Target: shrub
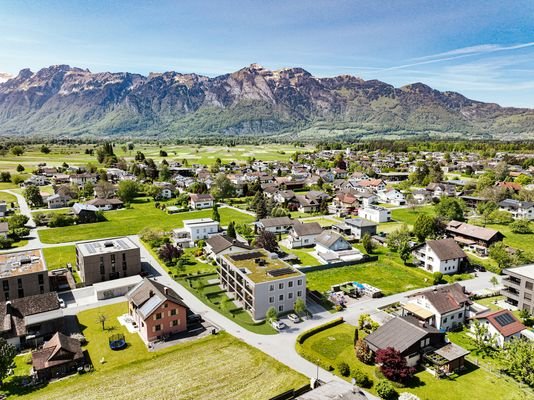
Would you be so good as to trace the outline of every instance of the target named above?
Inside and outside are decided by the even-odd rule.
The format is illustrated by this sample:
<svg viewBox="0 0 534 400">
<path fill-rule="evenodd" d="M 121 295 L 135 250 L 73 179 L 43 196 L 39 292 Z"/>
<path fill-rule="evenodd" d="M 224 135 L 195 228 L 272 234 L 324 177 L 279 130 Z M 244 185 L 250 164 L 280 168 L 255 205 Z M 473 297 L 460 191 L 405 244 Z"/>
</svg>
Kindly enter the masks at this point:
<svg viewBox="0 0 534 400">
<path fill-rule="evenodd" d="M 74 224 L 75 220 L 73 217 L 63 214 L 57 213 L 53 213 L 50 218 L 48 224 L 49 227 L 62 227 L 69 226 Z"/>
<path fill-rule="evenodd" d="M 362 371 L 357 369 L 352 372 L 352 376 L 354 379 L 357 386 L 365 388 L 369 388 L 373 386 L 373 382 L 369 377 L 369 376 Z"/>
<path fill-rule="evenodd" d="M 0 249 L 10 249 L 13 243 L 13 239 L 9 238 L 0 237 Z"/>
<path fill-rule="evenodd" d="M 377 385 L 376 387 L 377 393 L 381 399 L 388 400 L 393 400 L 397 399 L 398 395 L 398 394 L 393 386 L 389 381 L 385 380 L 381 380 Z"/>
<path fill-rule="evenodd" d="M 373 363 L 373 359 L 374 359 L 372 351 L 369 348 L 366 342 L 362 339 L 358 339 L 356 342 L 355 346 L 355 350 L 356 356 L 360 361 L 368 365 Z"/>
<path fill-rule="evenodd" d="M 338 370 L 339 372 L 342 376 L 347 377 L 350 375 L 350 367 L 346 362 L 342 362 L 338 364 Z"/>
<path fill-rule="evenodd" d="M 322 325 L 320 325 L 301 334 L 297 337 L 297 342 L 300 344 L 304 343 L 305 340 L 314 335 L 327 329 L 331 328 L 340 324 L 344 323 L 343 317 L 339 317 L 339 318 L 333 320 L 329 322 Z"/>
<path fill-rule="evenodd" d="M 438 271 L 433 273 L 433 284 L 435 285 L 441 283 L 441 282 L 443 278 L 443 274 L 440 272 Z"/>
<path fill-rule="evenodd" d="M 527 234 L 532 233 L 532 230 L 530 226 L 530 222 L 526 219 L 519 219 L 514 222 L 510 224 L 510 229 L 511 227 L 512 232 L 520 234 Z"/>
<path fill-rule="evenodd" d="M 376 353 L 375 362 L 380 365 L 380 370 L 387 379 L 397 382 L 403 382 L 412 377 L 415 372 L 415 369 L 407 365 L 406 360 L 399 351 L 391 347 L 378 350 Z"/>
</svg>

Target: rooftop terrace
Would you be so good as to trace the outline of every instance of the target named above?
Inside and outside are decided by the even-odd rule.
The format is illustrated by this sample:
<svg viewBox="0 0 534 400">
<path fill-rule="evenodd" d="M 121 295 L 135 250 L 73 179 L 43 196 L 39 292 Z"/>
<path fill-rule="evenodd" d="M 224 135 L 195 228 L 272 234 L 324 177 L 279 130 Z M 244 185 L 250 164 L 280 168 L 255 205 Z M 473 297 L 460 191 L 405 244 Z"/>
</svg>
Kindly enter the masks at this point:
<svg viewBox="0 0 534 400">
<path fill-rule="evenodd" d="M 0 254 L 0 278 L 5 278 L 39 272 L 48 271 L 40 250 L 37 249 L 19 252 Z"/>
</svg>

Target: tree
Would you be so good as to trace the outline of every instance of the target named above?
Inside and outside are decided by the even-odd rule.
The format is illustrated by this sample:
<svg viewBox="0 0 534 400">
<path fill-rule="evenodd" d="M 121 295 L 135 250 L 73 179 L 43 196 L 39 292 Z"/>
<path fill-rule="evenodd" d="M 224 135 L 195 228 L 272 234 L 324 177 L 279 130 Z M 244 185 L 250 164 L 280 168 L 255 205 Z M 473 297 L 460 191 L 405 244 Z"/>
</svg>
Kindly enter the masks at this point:
<svg viewBox="0 0 534 400">
<path fill-rule="evenodd" d="M 213 205 L 212 214 L 212 219 L 215 221 L 220 222 L 221 217 L 220 216 L 218 209 L 218 205 L 216 204 Z"/>
<path fill-rule="evenodd" d="M 365 250 L 368 254 L 372 254 L 374 249 L 374 243 L 373 243 L 371 235 L 369 233 L 365 233 L 363 237 L 362 238 L 362 244 Z"/>
<path fill-rule="evenodd" d="M 19 228 L 21 228 L 25 226 L 29 220 L 29 219 L 26 215 L 20 214 L 15 214 L 9 218 L 8 223 L 9 229 L 12 230 Z"/>
<path fill-rule="evenodd" d="M 518 339 L 505 342 L 504 348 L 499 357 L 501 361 L 503 370 L 517 381 L 523 382 L 531 387 L 534 387 L 534 357 L 532 356 L 534 353 L 534 342 L 523 339 Z"/>
<path fill-rule="evenodd" d="M 39 207 L 43 205 L 43 200 L 42 196 L 38 187 L 34 185 L 28 185 L 24 190 L 24 196 L 27 202 L 33 207 Z"/>
<path fill-rule="evenodd" d="M 372 387 L 373 382 L 372 381 L 364 372 L 358 369 L 354 370 L 353 370 L 351 375 L 356 385 L 363 388 L 368 388 Z"/>
<path fill-rule="evenodd" d="M 231 238 L 236 239 L 237 236 L 235 228 L 235 222 L 233 221 L 231 221 L 228 226 L 227 231 L 227 236 L 229 236 Z"/>
<path fill-rule="evenodd" d="M 402 243 L 410 240 L 410 232 L 408 226 L 404 223 L 400 228 L 390 233 L 387 237 L 387 244 L 389 248 L 393 251 L 397 251 Z"/>
<path fill-rule="evenodd" d="M 492 201 L 488 201 L 488 202 L 479 203 L 477 206 L 477 211 L 479 215 L 483 218 L 483 224 L 484 226 L 489 222 L 491 213 L 498 209 L 498 204 Z"/>
<path fill-rule="evenodd" d="M 425 214 L 420 214 L 417 218 L 414 224 L 413 233 L 417 238 L 419 242 L 423 242 L 427 238 L 435 236 L 437 232 L 438 224 L 435 218 L 429 215 Z"/>
<path fill-rule="evenodd" d="M 159 180 L 165 182 L 170 180 L 172 176 L 172 174 L 168 166 L 168 165 L 163 164 L 159 172 Z"/>
<path fill-rule="evenodd" d="M 514 221 L 511 213 L 507 211 L 501 210 L 494 210 L 489 216 L 489 218 L 492 223 L 499 224 L 508 224 Z"/>
<path fill-rule="evenodd" d="M 130 203 L 138 194 L 138 182 L 131 180 L 124 180 L 119 183 L 117 194 L 122 201 L 126 203 Z"/>
<path fill-rule="evenodd" d="M 375 362 L 380 365 L 380 370 L 387 379 L 397 382 L 404 382 L 412 377 L 415 373 L 415 369 L 407 365 L 406 360 L 399 351 L 390 346 L 386 348 L 377 350 L 376 353 Z"/>
<path fill-rule="evenodd" d="M 403 239 L 400 243 L 399 245 L 398 252 L 401 259 L 405 265 L 406 265 L 411 255 L 411 248 L 408 239 Z"/>
<path fill-rule="evenodd" d="M 108 319 L 108 318 L 105 314 L 101 313 L 99 313 L 97 317 L 97 321 L 101 324 L 102 330 L 105 330 L 105 324 Z"/>
<path fill-rule="evenodd" d="M 145 185 L 144 192 L 149 196 L 156 200 L 159 198 L 161 192 L 161 188 L 159 186 L 153 185 Z"/>
<path fill-rule="evenodd" d="M 369 365 L 373 363 L 374 359 L 373 353 L 372 352 L 369 348 L 366 342 L 362 339 L 358 339 L 355 345 L 355 349 L 356 357 L 362 362 Z"/>
<path fill-rule="evenodd" d="M 488 349 L 493 347 L 496 343 L 496 336 L 489 333 L 488 325 L 481 323 L 478 319 L 474 319 L 472 324 L 473 340 L 475 345 L 478 350 L 486 352 Z"/>
<path fill-rule="evenodd" d="M 51 151 L 49 147 L 47 145 L 43 144 L 40 149 L 41 153 L 45 154 L 49 154 Z"/>
<path fill-rule="evenodd" d="M 13 364 L 15 356 L 16 356 L 17 352 L 16 348 L 7 342 L 4 338 L 0 338 L 0 385 L 6 377 L 8 372 L 11 368 Z"/>
<path fill-rule="evenodd" d="M 278 314 L 275 308 L 271 306 L 267 311 L 266 313 L 266 317 L 267 321 L 271 322 L 271 321 L 279 319 L 278 318 Z"/>
<path fill-rule="evenodd" d="M 166 151 L 164 150 L 160 150 L 159 153 L 160 157 L 167 157 L 168 155 Z"/>
<path fill-rule="evenodd" d="M 457 198 L 449 197 L 442 197 L 438 203 L 434 207 L 435 211 L 438 216 L 447 220 L 453 220 L 464 221 L 464 210 L 465 206 L 462 200 Z"/>
<path fill-rule="evenodd" d="M 492 276 L 490 280 L 490 282 L 494 288 L 495 287 L 499 284 L 499 281 L 497 277 L 496 276 Z"/>
<path fill-rule="evenodd" d="M 3 182 L 11 182 L 11 176 L 10 172 L 6 171 L 2 171 L 1 173 L 0 171 L 0 181 Z"/>
<path fill-rule="evenodd" d="M 265 230 L 261 230 L 256 239 L 255 244 L 257 248 L 262 248 L 270 252 L 275 252 L 278 248 L 278 244 L 275 236 L 272 232 Z"/>
<path fill-rule="evenodd" d="M 512 255 L 508 252 L 507 247 L 503 242 L 497 242 L 489 247 L 489 257 L 496 261 L 500 270 L 508 266 L 512 266 L 513 260 Z"/>
<path fill-rule="evenodd" d="M 235 195 L 235 188 L 231 181 L 227 177 L 224 173 L 219 173 L 216 177 L 211 189 L 211 194 L 216 198 L 214 199 L 220 200 L 236 196 Z"/>
<path fill-rule="evenodd" d="M 346 377 L 348 377 L 350 374 L 350 366 L 345 362 L 340 362 L 338 366 L 338 370 L 341 376 Z"/>
<path fill-rule="evenodd" d="M 263 193 L 258 192 L 260 195 L 259 199 L 255 206 L 256 219 L 259 220 L 266 218 L 268 215 L 266 202 Z"/>
<path fill-rule="evenodd" d="M 112 197 L 115 191 L 115 186 L 111 183 L 107 181 L 103 180 L 100 180 L 94 187 L 94 191 L 96 195 L 96 197 L 104 199 L 107 199 Z"/>
<path fill-rule="evenodd" d="M 12 154 L 16 156 L 20 156 L 24 154 L 25 151 L 23 147 L 18 145 L 12 147 L 11 148 L 10 150 Z"/>
<path fill-rule="evenodd" d="M 18 164 L 16 168 L 16 171 L 20 173 L 24 171 L 25 169 L 25 167 L 23 165 L 19 164 Z"/>
<path fill-rule="evenodd" d="M 183 252 L 181 248 L 173 245 L 169 243 L 165 243 L 158 251 L 158 255 L 167 265 L 171 265 L 173 263 L 182 256 Z"/>
<path fill-rule="evenodd" d="M 393 400 L 397 398 L 398 394 L 393 386 L 389 381 L 385 380 L 381 380 L 376 386 L 376 389 L 377 393 L 381 399 L 388 400 Z"/>
<path fill-rule="evenodd" d="M 435 285 L 440 284 L 443 278 L 443 273 L 437 271 L 433 273 L 433 284 Z"/>
<path fill-rule="evenodd" d="M 302 298 L 298 297 L 294 304 L 294 312 L 298 315 L 302 315 L 306 310 L 306 305 L 305 301 Z"/>
<path fill-rule="evenodd" d="M 532 230 L 530 225 L 530 221 L 527 219 L 519 219 L 509 225 L 513 233 L 524 234 L 528 234 L 532 233 Z"/>
</svg>

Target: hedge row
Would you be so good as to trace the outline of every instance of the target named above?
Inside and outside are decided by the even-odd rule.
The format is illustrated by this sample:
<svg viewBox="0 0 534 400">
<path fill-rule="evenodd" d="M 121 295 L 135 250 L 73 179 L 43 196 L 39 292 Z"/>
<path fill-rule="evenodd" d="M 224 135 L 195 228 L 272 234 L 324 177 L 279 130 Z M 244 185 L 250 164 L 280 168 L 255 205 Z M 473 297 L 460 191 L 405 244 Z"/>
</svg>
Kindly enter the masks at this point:
<svg viewBox="0 0 534 400">
<path fill-rule="evenodd" d="M 344 321 L 343 317 L 339 317 L 329 322 L 322 325 L 320 325 L 301 334 L 297 337 L 297 341 L 300 345 L 301 344 L 308 338 L 320 332 L 338 325 L 344 323 Z"/>
<path fill-rule="evenodd" d="M 328 362 L 326 360 L 320 359 L 318 358 L 316 354 L 309 353 L 307 350 L 302 347 L 299 347 L 298 352 L 301 357 L 327 371 L 334 371 L 335 368 Z"/>
</svg>

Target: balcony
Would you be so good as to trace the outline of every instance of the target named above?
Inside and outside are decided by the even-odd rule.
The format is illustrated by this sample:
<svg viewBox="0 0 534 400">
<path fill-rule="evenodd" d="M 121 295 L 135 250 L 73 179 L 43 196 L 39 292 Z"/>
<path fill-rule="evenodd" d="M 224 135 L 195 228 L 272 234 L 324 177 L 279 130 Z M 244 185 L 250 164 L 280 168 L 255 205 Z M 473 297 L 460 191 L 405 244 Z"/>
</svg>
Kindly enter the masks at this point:
<svg viewBox="0 0 534 400">
<path fill-rule="evenodd" d="M 521 286 L 521 282 L 519 279 L 508 276 L 507 276 L 502 279 L 502 281 L 503 285 L 507 288 L 510 287 L 518 290 Z"/>
<path fill-rule="evenodd" d="M 517 300 L 519 300 L 519 292 L 516 290 L 508 288 L 509 289 L 505 289 L 501 290 L 501 295 L 503 295 L 503 296 Z"/>
</svg>

